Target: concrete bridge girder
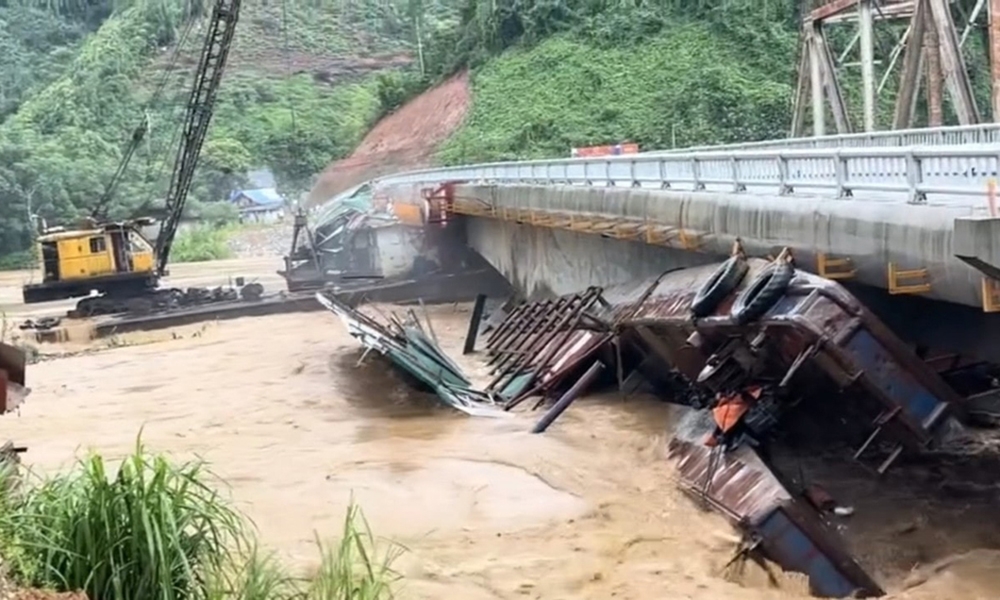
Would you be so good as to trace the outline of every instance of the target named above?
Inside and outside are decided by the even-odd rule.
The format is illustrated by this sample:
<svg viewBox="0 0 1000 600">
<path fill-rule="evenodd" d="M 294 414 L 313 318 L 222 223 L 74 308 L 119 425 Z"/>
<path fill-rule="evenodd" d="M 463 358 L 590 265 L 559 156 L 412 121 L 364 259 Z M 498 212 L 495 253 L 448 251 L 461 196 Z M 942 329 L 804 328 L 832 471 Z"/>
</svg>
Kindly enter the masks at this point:
<svg viewBox="0 0 1000 600">
<path fill-rule="evenodd" d="M 738 194 L 663 192 L 649 189 L 616 188 L 462 185 L 454 187 L 454 212 L 466 214 L 466 241 L 522 293 L 531 296 L 572 294 L 593 285 L 605 287 L 656 277 L 669 268 L 705 265 L 730 252 L 732 240 L 740 236 L 751 255 L 765 256 L 788 244 L 802 269 L 817 272 L 817 255 L 828 252 L 831 260 L 850 260 L 854 276 L 841 282 L 890 327 L 910 342 L 943 351 L 969 355 L 1000 364 L 1000 347 L 993 342 L 1000 334 L 1000 317 L 984 312 L 983 293 L 985 279 L 970 263 L 1000 264 L 1000 223 L 1000 219 L 977 216 L 967 207 L 865 202 L 863 198 L 836 200 Z M 892 295 L 888 290 L 888 263 L 892 261 L 902 270 L 927 268 L 928 293 Z M 411 183 L 380 186 L 392 203 L 419 205 L 424 184 Z M 995 304 L 1000 307 L 1000 289 Z"/>
<path fill-rule="evenodd" d="M 707 258 L 686 257 L 682 263 L 697 264 L 728 254 L 735 239 L 739 237 L 748 253 L 758 256 L 774 255 L 784 245 L 791 248 L 799 266 L 816 273 L 819 255 L 851 260 L 856 282 L 892 290 L 889 278 L 891 264 L 897 272 L 926 269 L 925 282 L 930 285 L 925 297 L 982 308 L 982 274 L 955 256 L 953 237 L 955 219 L 972 216 L 973 208 L 954 206 L 916 206 L 894 203 L 783 197 L 605 187 L 464 185 L 456 188 L 455 211 L 541 227 L 596 234 L 605 238 L 617 238 L 674 249 L 655 262 L 680 261 L 683 254 L 697 253 Z M 544 280 L 537 285 L 525 280 L 529 287 L 545 287 Z M 522 241 L 518 250 L 523 251 L 528 242 Z M 557 236 L 563 246 L 570 242 Z"/>
</svg>

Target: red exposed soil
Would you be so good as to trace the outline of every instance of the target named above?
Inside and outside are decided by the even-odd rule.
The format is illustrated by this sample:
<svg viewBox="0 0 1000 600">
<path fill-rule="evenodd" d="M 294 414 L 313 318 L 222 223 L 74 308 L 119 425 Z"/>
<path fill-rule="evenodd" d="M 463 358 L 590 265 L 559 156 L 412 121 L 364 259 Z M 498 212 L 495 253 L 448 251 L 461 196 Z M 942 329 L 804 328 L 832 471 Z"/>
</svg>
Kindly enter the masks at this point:
<svg viewBox="0 0 1000 600">
<path fill-rule="evenodd" d="M 330 165 L 319 177 L 308 198 L 309 205 L 314 205 L 366 180 L 398 171 L 430 166 L 437 148 L 462 124 L 470 103 L 469 73 L 462 72 L 411 101 L 394 113 L 384 118 L 370 131 L 351 155 Z"/>
</svg>

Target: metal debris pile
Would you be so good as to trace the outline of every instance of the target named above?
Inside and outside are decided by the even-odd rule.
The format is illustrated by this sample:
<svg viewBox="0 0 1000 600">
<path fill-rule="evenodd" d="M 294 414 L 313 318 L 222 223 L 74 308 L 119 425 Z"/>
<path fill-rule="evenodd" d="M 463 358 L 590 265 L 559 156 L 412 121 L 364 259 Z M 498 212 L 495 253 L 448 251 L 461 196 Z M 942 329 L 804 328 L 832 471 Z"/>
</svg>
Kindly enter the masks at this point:
<svg viewBox="0 0 1000 600">
<path fill-rule="evenodd" d="M 30 393 L 29 389 L 25 387 L 25 375 L 27 359 L 25 352 L 14 346 L 0 341 L 0 414 L 4 414 L 17 409 L 24 401 Z"/>
<path fill-rule="evenodd" d="M 505 408 L 509 410 L 529 397 L 540 396 L 543 402 L 546 396 L 570 379 L 572 375 L 593 361 L 593 356 L 610 338 L 606 321 L 609 306 L 602 296 L 601 288 L 592 287 L 582 293 L 539 302 L 523 302 L 512 309 L 498 326 L 490 332 L 486 342 L 487 363 L 491 366 L 492 381 L 485 387 L 489 391 L 494 391 L 505 399 Z"/>
<path fill-rule="evenodd" d="M 918 452 L 936 445 L 962 428 L 949 410 L 959 397 L 856 299 L 838 283 L 795 270 L 786 252 L 771 262 L 746 258 L 737 247 L 727 262 L 665 273 L 654 279 L 538 302 L 524 303 L 512 309 L 489 336 L 486 345 L 495 380 L 486 388 L 502 396 L 508 409 L 530 397 L 539 397 L 536 407 L 555 401 L 534 431 L 541 432 L 586 388 L 615 383 L 623 393 L 643 388 L 669 402 L 687 405 L 695 417 L 670 443 L 669 457 L 678 469 L 680 487 L 727 517 L 745 536 L 744 552 L 762 554 L 786 568 L 808 574 L 814 594 L 827 597 L 882 595 L 882 589 L 846 551 L 835 526 L 826 520 L 845 512 L 818 511 L 807 490 L 788 487 L 764 453 L 774 435 L 783 430 L 818 426 L 831 440 L 856 443 L 853 460 L 876 459 L 871 469 L 884 473 L 904 451 Z"/>
<path fill-rule="evenodd" d="M 326 308 L 338 316 L 351 336 L 358 340 L 366 349 L 366 353 L 373 350 L 387 358 L 396 366 L 413 376 L 430 389 L 446 404 L 473 416 L 501 417 L 505 414 L 496 404 L 494 394 L 476 390 L 458 365 L 447 356 L 425 330 L 414 312 L 410 309 L 402 320 L 393 314 L 387 315 L 384 324 L 353 308 L 328 291 L 316 292 L 316 299 Z"/>
<path fill-rule="evenodd" d="M 690 417 L 678 429 L 669 445 L 669 457 L 678 471 L 680 488 L 728 518 L 744 537 L 740 555 L 768 557 L 787 569 L 808 575 L 813 593 L 823 597 L 879 596 L 885 592 L 846 550 L 833 519 L 850 516 L 850 508 L 836 506 L 830 495 L 780 472 L 767 451 L 781 432 L 796 431 L 799 438 L 837 448 L 850 443 L 857 449 L 844 458 L 870 464 L 872 472 L 883 473 L 905 452 L 914 454 L 949 445 L 964 435 L 962 400 L 939 372 L 934 371 L 848 291 L 834 281 L 796 270 L 787 251 L 770 261 L 746 258 L 737 244 L 730 259 L 720 264 L 673 270 L 652 279 L 545 300 L 505 306 L 482 322 L 485 299 L 477 301 L 464 352 L 470 353 L 480 332 L 485 338 L 485 356 L 493 379 L 479 392 L 427 336 L 414 313 L 404 322 L 392 316 L 385 326 L 321 292 L 318 300 L 342 319 L 351 334 L 430 386 L 446 403 L 468 413 L 495 416 L 531 398 L 550 408 L 532 431 L 542 432 L 577 398 L 592 387 L 616 385 L 622 394 L 642 390 L 688 408 Z"/>
<path fill-rule="evenodd" d="M 22 404 L 30 393 L 30 389 L 25 386 L 25 379 L 27 359 L 25 352 L 15 346 L 0 341 L 0 415 L 14 411 Z M 28 449 L 22 446 L 16 446 L 8 440 L 0 449 L 0 465 L 19 462 L 19 455 Z"/>
</svg>

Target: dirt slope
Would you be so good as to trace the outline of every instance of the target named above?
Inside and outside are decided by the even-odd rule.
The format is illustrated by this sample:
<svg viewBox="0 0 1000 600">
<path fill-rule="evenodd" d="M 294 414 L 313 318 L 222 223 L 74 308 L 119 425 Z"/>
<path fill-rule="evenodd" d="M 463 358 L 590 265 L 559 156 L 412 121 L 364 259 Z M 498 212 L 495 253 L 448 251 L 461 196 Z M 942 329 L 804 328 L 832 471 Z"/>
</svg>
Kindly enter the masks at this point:
<svg viewBox="0 0 1000 600">
<path fill-rule="evenodd" d="M 396 112 L 384 118 L 373 128 L 349 157 L 333 163 L 321 174 L 309 195 L 308 202 L 313 205 L 368 179 L 394 172 L 432 165 L 435 151 L 461 124 L 468 110 L 470 99 L 469 77 L 467 72 L 462 72 L 411 101 Z"/>
</svg>

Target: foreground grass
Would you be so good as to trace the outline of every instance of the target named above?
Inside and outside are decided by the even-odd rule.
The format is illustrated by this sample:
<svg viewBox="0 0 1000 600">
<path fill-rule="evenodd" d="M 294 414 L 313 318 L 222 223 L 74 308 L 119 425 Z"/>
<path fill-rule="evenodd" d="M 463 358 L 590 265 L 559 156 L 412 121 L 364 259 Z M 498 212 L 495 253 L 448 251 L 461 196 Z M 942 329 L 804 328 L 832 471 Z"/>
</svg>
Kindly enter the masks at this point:
<svg viewBox="0 0 1000 600">
<path fill-rule="evenodd" d="M 3 496 L 0 518 L 0 551 L 10 575 L 18 585 L 65 591 L 84 590 L 91 600 L 183 600 L 190 599 L 291 600 L 372 600 L 392 597 L 392 585 L 399 579 L 391 567 L 402 550 L 393 544 L 382 550 L 357 505 L 348 506 L 339 542 L 332 544 L 317 543 L 321 560 L 319 572 L 308 580 L 292 577 L 284 565 L 258 546 L 251 523 L 210 486 L 211 476 L 201 461 L 177 464 L 160 455 L 150 455 L 138 442 L 135 451 L 124 460 L 112 477 L 102 456 L 92 454 L 79 461 L 72 472 L 33 482 Z M 9 491 L 15 474 L 7 468 L 2 484 Z"/>
</svg>

